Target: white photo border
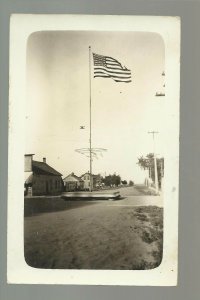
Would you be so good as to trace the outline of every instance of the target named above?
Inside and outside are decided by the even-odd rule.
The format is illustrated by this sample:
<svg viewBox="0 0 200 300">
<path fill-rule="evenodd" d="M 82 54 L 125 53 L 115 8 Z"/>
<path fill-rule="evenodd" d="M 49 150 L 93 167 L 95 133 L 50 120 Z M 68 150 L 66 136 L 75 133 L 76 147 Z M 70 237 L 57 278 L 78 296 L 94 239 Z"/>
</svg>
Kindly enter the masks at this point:
<svg viewBox="0 0 200 300">
<path fill-rule="evenodd" d="M 161 16 L 128 16 L 94 15 L 45 15 L 15 14 L 11 16 L 10 31 L 10 69 L 9 112 L 9 154 L 8 177 L 8 236 L 7 259 L 7 283 L 28 284 L 38 284 L 103 285 L 173 286 L 177 284 L 178 249 L 178 206 L 179 184 L 179 130 L 180 86 L 180 17 Z M 24 128 L 26 73 L 26 60 L 27 40 L 32 33 L 39 31 L 68 31 L 66 30 L 105 31 L 125 31 L 152 32 L 160 34 L 165 44 L 165 64 L 167 104 L 165 108 L 166 114 L 166 146 L 165 161 L 169 162 L 165 166 L 164 218 L 164 234 L 163 257 L 161 265 L 153 270 L 54 270 L 33 268 L 27 265 L 24 258 L 24 196 L 23 191 L 24 169 L 24 154 L 25 144 L 23 132 Z"/>
</svg>

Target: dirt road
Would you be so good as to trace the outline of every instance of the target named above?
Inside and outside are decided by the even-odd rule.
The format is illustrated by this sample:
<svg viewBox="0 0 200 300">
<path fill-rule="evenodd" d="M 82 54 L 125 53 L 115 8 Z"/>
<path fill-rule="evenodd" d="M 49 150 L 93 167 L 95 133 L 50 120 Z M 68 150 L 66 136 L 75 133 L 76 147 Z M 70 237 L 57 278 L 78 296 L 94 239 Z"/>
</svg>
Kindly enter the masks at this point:
<svg viewBox="0 0 200 300">
<path fill-rule="evenodd" d="M 25 257 L 28 264 L 34 267 L 42 268 L 75 269 L 146 269 L 153 268 L 159 265 L 162 255 L 163 213 L 162 208 L 155 206 L 141 207 L 132 205 L 132 198 L 127 198 L 117 201 L 102 201 L 92 202 L 78 201 L 69 203 L 67 210 L 36 215 L 25 218 Z M 142 202 L 141 196 L 136 196 L 138 202 Z"/>
<path fill-rule="evenodd" d="M 128 205 L 133 206 L 143 206 L 150 205 L 154 206 L 163 207 L 163 200 L 162 196 L 157 196 L 145 195 L 143 187 L 142 189 L 132 186 L 134 187 L 124 187 L 116 190 L 116 191 L 120 191 L 120 194 L 122 199 L 117 201 L 114 203 L 111 204 L 115 206 L 117 205 L 128 206 Z"/>
<path fill-rule="evenodd" d="M 116 191 L 120 191 L 120 193 L 122 197 L 133 196 L 143 196 L 145 195 L 142 190 L 138 189 L 136 188 L 138 187 L 132 186 L 128 187 L 130 186 L 126 187 L 124 187 L 117 189 L 116 190 Z"/>
</svg>

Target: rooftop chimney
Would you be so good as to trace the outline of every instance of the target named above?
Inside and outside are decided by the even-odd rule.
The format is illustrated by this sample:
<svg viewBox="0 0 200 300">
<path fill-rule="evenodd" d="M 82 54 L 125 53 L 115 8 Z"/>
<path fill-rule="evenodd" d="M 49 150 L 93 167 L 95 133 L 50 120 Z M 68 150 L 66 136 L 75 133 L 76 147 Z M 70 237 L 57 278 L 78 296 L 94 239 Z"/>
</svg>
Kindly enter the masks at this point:
<svg viewBox="0 0 200 300">
<path fill-rule="evenodd" d="M 24 159 L 24 171 L 27 172 L 32 172 L 32 165 L 33 155 L 35 154 L 25 154 Z"/>
<path fill-rule="evenodd" d="M 43 163 L 46 163 L 46 157 L 43 158 Z"/>
</svg>

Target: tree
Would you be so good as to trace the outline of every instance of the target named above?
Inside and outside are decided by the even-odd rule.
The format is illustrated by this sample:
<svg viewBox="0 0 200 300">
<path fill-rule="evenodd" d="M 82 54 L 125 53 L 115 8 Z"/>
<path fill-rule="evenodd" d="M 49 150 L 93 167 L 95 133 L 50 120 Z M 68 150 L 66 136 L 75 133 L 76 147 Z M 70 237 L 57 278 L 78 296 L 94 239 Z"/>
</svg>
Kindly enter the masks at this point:
<svg viewBox="0 0 200 300">
<path fill-rule="evenodd" d="M 129 186 L 133 186 L 134 184 L 134 183 L 131 179 L 129 182 Z"/>
<path fill-rule="evenodd" d="M 105 185 L 106 186 L 114 186 L 112 185 L 118 186 L 121 182 L 121 177 L 118 175 L 115 174 L 111 175 L 105 176 L 105 178 L 103 178 L 103 182 Z"/>
<path fill-rule="evenodd" d="M 126 180 L 122 180 L 121 182 L 123 185 L 127 185 L 127 181 Z"/>
<path fill-rule="evenodd" d="M 149 171 L 149 178 L 151 178 L 153 182 L 155 182 L 155 178 L 154 161 L 154 154 L 152 153 L 150 153 L 145 156 L 147 157 L 140 156 L 142 157 L 138 158 L 138 163 L 137 163 L 143 170 L 148 169 Z M 161 184 L 161 180 L 164 175 L 164 159 L 163 157 L 161 158 L 156 158 L 157 165 L 157 169 L 158 177 L 159 187 Z"/>
</svg>

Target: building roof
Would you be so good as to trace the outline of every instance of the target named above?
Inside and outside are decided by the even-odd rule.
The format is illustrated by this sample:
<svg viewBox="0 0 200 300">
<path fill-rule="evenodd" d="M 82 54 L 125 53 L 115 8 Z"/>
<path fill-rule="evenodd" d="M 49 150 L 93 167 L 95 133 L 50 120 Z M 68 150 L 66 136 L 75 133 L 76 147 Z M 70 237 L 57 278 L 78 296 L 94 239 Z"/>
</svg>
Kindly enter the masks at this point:
<svg viewBox="0 0 200 300">
<path fill-rule="evenodd" d="M 81 178 L 85 175 L 91 175 L 89 174 L 91 173 L 87 172 L 85 173 L 80 176 Z"/>
<path fill-rule="evenodd" d="M 32 162 L 32 166 L 33 172 L 34 172 L 42 174 L 47 174 L 52 175 L 61 176 L 63 175 L 48 165 L 47 163 L 36 161 L 33 160 Z"/>
<path fill-rule="evenodd" d="M 72 177 L 76 180 L 82 182 L 83 180 L 79 177 L 77 176 L 73 173 L 70 174 L 63 179 L 63 181 L 65 181 L 69 178 Z"/>
<path fill-rule="evenodd" d="M 27 184 L 32 182 L 32 172 L 24 172 L 24 182 L 27 183 Z"/>
<path fill-rule="evenodd" d="M 81 178 L 85 175 L 90 175 L 90 172 L 87 172 L 85 173 L 80 176 Z M 92 177 L 96 178 L 101 176 L 99 175 L 101 174 L 94 175 L 96 174 L 92 174 Z"/>
<path fill-rule="evenodd" d="M 101 178 L 101 175 L 99 174 L 95 174 L 97 175 L 93 174 L 93 177 L 96 178 Z"/>
<path fill-rule="evenodd" d="M 29 176 L 25 181 L 25 184 L 31 184 L 33 180 L 33 174 L 32 174 L 30 175 Z"/>
</svg>

